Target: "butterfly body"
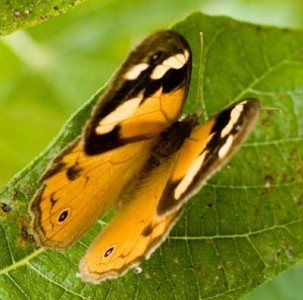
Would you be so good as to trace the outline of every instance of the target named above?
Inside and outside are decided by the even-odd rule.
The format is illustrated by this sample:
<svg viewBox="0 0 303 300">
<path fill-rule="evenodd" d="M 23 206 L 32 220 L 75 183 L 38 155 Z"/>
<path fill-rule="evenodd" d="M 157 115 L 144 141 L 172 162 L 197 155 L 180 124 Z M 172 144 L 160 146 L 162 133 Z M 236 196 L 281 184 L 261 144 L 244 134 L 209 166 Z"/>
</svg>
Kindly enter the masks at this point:
<svg viewBox="0 0 303 300">
<path fill-rule="evenodd" d="M 33 227 L 38 241 L 41 246 L 58 249 L 64 249 L 75 242 L 92 227 L 95 222 L 112 207 L 116 207 L 116 214 L 90 246 L 80 263 L 80 274 L 83 279 L 96 283 L 109 278 L 118 277 L 147 257 L 159 246 L 181 215 L 187 200 L 196 193 L 213 173 L 225 164 L 243 142 L 255 123 L 259 112 L 259 102 L 254 99 L 246 99 L 235 103 L 226 108 L 203 124 L 199 123 L 200 114 L 196 113 L 190 116 L 179 117 L 189 88 L 191 68 L 191 53 L 189 45 L 179 34 L 171 31 L 164 31 L 151 35 L 134 49 L 113 78 L 107 89 L 94 108 L 81 137 L 65 149 L 56 157 L 42 179 L 44 183 L 30 205 L 30 211 L 33 216 Z"/>
</svg>

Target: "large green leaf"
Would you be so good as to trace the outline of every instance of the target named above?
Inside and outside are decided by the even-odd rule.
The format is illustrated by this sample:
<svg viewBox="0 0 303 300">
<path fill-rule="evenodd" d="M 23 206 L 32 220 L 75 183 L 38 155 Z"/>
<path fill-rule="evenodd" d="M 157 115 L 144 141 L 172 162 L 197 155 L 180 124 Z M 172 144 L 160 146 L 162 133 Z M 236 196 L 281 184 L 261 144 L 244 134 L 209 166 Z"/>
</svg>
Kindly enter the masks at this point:
<svg viewBox="0 0 303 300">
<path fill-rule="evenodd" d="M 56 16 L 66 12 L 73 8 L 86 0 L 51 0 L 45 1 L 23 0 L 12 0 L 8 1 L 4 0 L 0 0 L 0 35 L 4 35 L 15 31 L 19 29 L 25 28 L 40 23 L 53 16 Z"/>
<path fill-rule="evenodd" d="M 259 98 L 262 105 L 276 108 L 280 111 L 263 110 L 256 128 L 248 141 L 227 167 L 211 179 L 198 195 L 189 201 L 186 211 L 170 235 L 169 239 L 146 261 L 141 266 L 143 270 L 139 275 L 132 271 L 120 279 L 107 281 L 97 285 L 82 282 L 76 275 L 79 261 L 93 238 L 102 227 L 99 223 L 78 243 L 63 253 L 47 250 L 35 249 L 30 232 L 30 218 L 27 211 L 28 203 L 39 186 L 38 179 L 53 156 L 79 133 L 97 96 L 93 98 L 71 118 L 55 140 L 36 160 L 14 178 L 0 194 L 0 199 L 13 209 L 7 213 L 8 206 L 2 205 L 1 218 L 0 294 L 2 299 L 41 299 L 41 292 L 48 299 L 86 299 L 90 298 L 127 299 L 131 298 L 146 299 L 180 299 L 237 298 L 301 260 L 303 251 L 303 222 L 302 161 L 302 123 L 300 116 L 303 112 L 303 33 L 236 22 L 226 17 L 209 17 L 197 12 L 173 27 L 182 33 L 190 43 L 194 56 L 192 85 L 185 110 L 189 113 L 202 106 L 206 115 L 211 115 L 233 101 L 247 96 Z M 204 36 L 204 52 L 201 56 L 200 31 Z"/>
</svg>

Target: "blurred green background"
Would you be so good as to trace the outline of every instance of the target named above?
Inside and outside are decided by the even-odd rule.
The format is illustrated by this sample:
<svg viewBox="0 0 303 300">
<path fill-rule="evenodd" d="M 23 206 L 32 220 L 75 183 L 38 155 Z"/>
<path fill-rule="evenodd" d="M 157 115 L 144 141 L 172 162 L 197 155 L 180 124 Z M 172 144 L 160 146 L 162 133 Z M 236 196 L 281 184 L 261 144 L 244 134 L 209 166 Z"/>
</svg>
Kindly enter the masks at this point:
<svg viewBox="0 0 303 300">
<path fill-rule="evenodd" d="M 16 173 L 34 158 L 39 152 L 43 150 L 59 130 L 67 118 L 99 88 L 105 83 L 119 65 L 133 45 L 146 35 L 156 30 L 165 28 L 195 10 L 200 10 L 205 13 L 219 15 L 227 15 L 237 19 L 256 23 L 303 29 L 303 0 L 189 0 L 185 1 L 127 0 L 89 0 L 69 13 L 49 20 L 38 26 L 0 39 L 0 126 L 1 130 L 0 147 L 0 189 Z M 299 265 L 259 288 L 245 298 L 246 300 L 261 299 L 303 299 L 303 263 Z"/>
</svg>

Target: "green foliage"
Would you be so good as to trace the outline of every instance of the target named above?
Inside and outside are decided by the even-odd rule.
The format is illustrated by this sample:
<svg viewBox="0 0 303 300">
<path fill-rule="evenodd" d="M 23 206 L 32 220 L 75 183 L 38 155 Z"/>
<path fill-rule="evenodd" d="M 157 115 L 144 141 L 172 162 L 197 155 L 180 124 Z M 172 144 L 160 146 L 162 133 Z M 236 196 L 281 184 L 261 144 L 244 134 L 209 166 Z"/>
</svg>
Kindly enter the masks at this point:
<svg viewBox="0 0 303 300">
<path fill-rule="evenodd" d="M 68 11 L 84 1 L 85 0 L 60 0 L 38 1 L 24 1 L 14 0 L 8 1 L 0 0 L 0 35 L 4 35 L 15 31 L 24 28 L 35 25 L 53 16 L 59 15 Z"/>
<path fill-rule="evenodd" d="M 47 250 L 36 250 L 30 234 L 30 219 L 27 211 L 28 203 L 39 186 L 38 180 L 52 157 L 80 133 L 94 101 L 95 96 L 69 120 L 52 144 L 24 170 L 15 177 L 0 194 L 1 200 L 13 207 L 11 212 L 0 211 L 0 246 L 2 253 L 0 260 L 0 294 L 2 299 L 40 299 L 42 290 L 47 299 L 85 299 L 92 298 L 127 299 L 131 298 L 146 299 L 178 299 L 237 298 L 247 293 L 268 279 L 293 265 L 303 257 L 303 222 L 302 165 L 301 158 L 303 154 L 302 140 L 303 130 L 301 116 L 303 112 L 303 32 L 283 30 L 237 22 L 224 17 L 210 17 L 196 13 L 173 27 L 184 35 L 192 47 L 194 58 L 192 84 L 185 110 L 192 113 L 196 107 L 203 107 L 206 115 L 212 115 L 229 103 L 248 96 L 258 98 L 265 107 L 276 107 L 279 111 L 263 110 L 256 128 L 248 141 L 228 166 L 210 180 L 197 196 L 190 200 L 185 213 L 172 232 L 169 239 L 152 255 L 151 259 L 142 263 L 143 272 L 139 275 L 131 271 L 120 279 L 105 282 L 97 286 L 85 283 L 76 277 L 78 262 L 92 239 L 101 228 L 99 223 L 78 243 L 63 253 Z M 202 57 L 200 31 L 204 36 L 204 49 Z"/>
<path fill-rule="evenodd" d="M 120 65 L 128 50 L 141 38 L 154 31 L 158 28 L 165 28 L 173 21 L 183 17 L 185 13 L 199 7 L 200 0 L 179 1 L 177 6 L 175 0 L 160 1 L 148 0 L 143 1 L 137 0 L 91 0 L 85 2 L 77 8 L 24 31 L 20 31 L 0 39 L 0 109 L 1 113 L 0 124 L 1 131 L 0 146 L 0 166 L 4 166 L 0 173 L 0 189 L 18 171 L 30 162 L 38 153 L 42 151 L 58 131 L 69 116 L 91 95 L 110 78 L 116 68 Z"/>
</svg>

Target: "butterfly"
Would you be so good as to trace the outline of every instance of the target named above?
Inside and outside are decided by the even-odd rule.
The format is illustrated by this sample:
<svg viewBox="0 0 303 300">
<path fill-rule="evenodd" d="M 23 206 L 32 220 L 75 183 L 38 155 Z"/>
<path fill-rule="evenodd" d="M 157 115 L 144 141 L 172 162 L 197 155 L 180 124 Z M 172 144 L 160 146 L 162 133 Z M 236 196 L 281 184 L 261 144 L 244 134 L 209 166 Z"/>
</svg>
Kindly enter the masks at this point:
<svg viewBox="0 0 303 300">
<path fill-rule="evenodd" d="M 59 250 L 64 249 L 75 243 L 111 208 L 116 207 L 115 215 L 93 242 L 80 262 L 80 275 L 84 280 L 96 283 L 109 278 L 114 278 L 122 275 L 145 259 L 162 243 L 184 210 L 185 204 L 205 183 L 207 179 L 226 163 L 244 141 L 256 122 L 260 108 L 258 100 L 249 98 L 237 102 L 227 107 L 203 124 L 199 123 L 200 113 L 180 116 L 189 88 L 191 72 L 192 56 L 190 46 L 181 35 L 173 31 L 161 31 L 149 36 L 134 48 L 113 78 L 95 106 L 81 136 L 68 146 L 54 159 L 41 179 L 43 185 L 34 197 L 30 205 L 34 232 L 39 245 Z"/>
</svg>

